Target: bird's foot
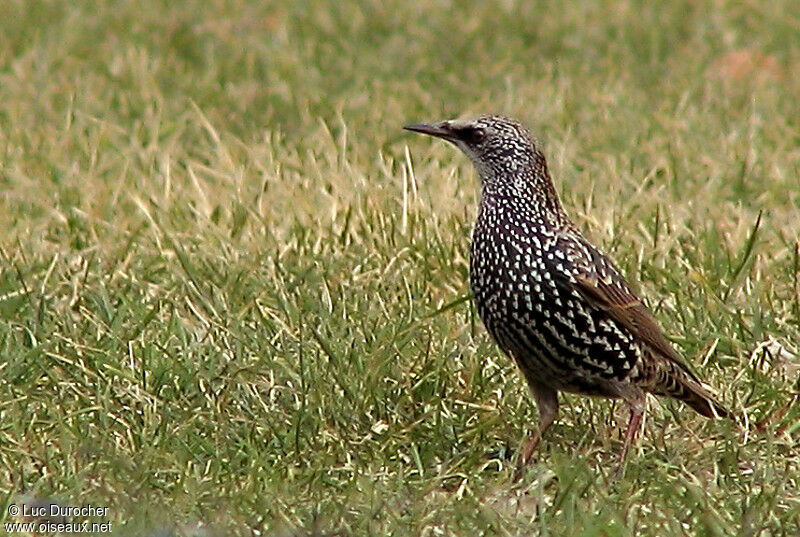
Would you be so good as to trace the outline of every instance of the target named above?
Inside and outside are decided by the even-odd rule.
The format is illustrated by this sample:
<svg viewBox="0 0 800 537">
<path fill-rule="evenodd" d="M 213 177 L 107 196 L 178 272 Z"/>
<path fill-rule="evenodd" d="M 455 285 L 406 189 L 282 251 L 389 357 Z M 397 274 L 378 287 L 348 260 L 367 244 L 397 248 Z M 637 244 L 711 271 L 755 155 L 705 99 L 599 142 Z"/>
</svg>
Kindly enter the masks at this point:
<svg viewBox="0 0 800 537">
<path fill-rule="evenodd" d="M 624 476 L 625 469 L 626 465 L 626 460 L 619 460 L 611 476 L 612 482 L 616 483 L 620 481 Z"/>
<path fill-rule="evenodd" d="M 519 482 L 534 453 L 535 452 L 541 438 L 541 434 L 535 433 L 528 439 L 524 442 L 521 448 L 516 470 L 514 474 L 512 482 L 515 483 Z"/>
</svg>

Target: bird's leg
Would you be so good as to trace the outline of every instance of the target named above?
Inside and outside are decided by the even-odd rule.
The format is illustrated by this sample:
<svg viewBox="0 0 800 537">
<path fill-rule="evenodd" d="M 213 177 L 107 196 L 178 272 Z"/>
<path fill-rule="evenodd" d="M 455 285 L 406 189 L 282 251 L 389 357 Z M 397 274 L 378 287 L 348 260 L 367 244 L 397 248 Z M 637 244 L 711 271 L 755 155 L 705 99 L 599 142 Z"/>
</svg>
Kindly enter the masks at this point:
<svg viewBox="0 0 800 537">
<path fill-rule="evenodd" d="M 536 449 L 543 434 L 554 422 L 558 412 L 558 406 L 557 391 L 538 383 L 529 382 L 530 387 L 536 401 L 540 416 L 538 431 L 533 433 L 521 446 L 518 462 L 513 481 L 515 482 L 519 481 L 525 468 L 529 462 L 533 454 Z"/>
<path fill-rule="evenodd" d="M 523 470 L 527 465 L 532 457 L 541 439 L 542 433 L 544 431 L 536 431 L 527 439 L 522 443 L 516 471 L 515 474 L 515 481 L 519 480 L 520 477 Z"/>
<path fill-rule="evenodd" d="M 622 476 L 626 459 L 629 449 L 641 427 L 645 406 L 644 395 L 633 401 L 629 401 L 630 411 L 630 415 L 625 433 L 623 445 L 620 454 L 617 468 L 615 472 L 615 477 L 618 478 Z"/>
</svg>

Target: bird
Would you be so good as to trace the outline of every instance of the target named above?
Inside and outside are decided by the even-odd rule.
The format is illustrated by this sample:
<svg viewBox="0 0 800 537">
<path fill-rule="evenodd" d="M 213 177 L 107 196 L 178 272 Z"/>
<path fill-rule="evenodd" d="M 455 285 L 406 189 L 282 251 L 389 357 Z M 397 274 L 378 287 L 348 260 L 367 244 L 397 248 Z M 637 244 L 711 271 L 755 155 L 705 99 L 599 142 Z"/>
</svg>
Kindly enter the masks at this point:
<svg viewBox="0 0 800 537">
<path fill-rule="evenodd" d="M 648 393 L 680 400 L 705 417 L 732 418 L 731 414 L 714 396 L 666 339 L 655 318 L 613 262 L 584 236 L 563 208 L 553 182 L 540 144 L 519 121 L 499 115 L 482 115 L 475 118 L 406 125 L 404 129 L 439 138 L 454 144 L 470 159 L 480 178 L 481 192 L 477 218 L 472 233 L 469 268 L 470 285 L 477 312 L 493 341 L 517 364 L 537 404 L 539 415 L 538 429 L 520 446 L 515 481 L 519 479 L 545 432 L 558 417 L 558 393 L 563 392 L 622 400 L 631 409 L 616 472 L 621 473 L 631 444 L 641 428 Z"/>
</svg>

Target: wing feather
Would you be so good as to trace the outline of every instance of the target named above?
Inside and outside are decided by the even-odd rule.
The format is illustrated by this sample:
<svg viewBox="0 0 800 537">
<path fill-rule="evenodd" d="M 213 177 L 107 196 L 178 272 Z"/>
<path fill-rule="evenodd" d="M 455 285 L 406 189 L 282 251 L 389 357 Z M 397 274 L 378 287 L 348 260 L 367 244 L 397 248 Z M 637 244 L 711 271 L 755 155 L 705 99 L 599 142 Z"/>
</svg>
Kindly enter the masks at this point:
<svg viewBox="0 0 800 537">
<path fill-rule="evenodd" d="M 589 243 L 581 240 L 590 258 L 587 263 L 576 264 L 577 271 L 573 272 L 570 279 L 566 274 L 559 284 L 575 290 L 587 303 L 604 312 L 607 316 L 629 332 L 657 354 L 679 365 L 694 379 L 699 381 L 664 336 L 655 318 L 647 307 L 631 289 L 629 285 L 616 268 Z M 602 270 L 602 275 L 597 271 Z"/>
</svg>

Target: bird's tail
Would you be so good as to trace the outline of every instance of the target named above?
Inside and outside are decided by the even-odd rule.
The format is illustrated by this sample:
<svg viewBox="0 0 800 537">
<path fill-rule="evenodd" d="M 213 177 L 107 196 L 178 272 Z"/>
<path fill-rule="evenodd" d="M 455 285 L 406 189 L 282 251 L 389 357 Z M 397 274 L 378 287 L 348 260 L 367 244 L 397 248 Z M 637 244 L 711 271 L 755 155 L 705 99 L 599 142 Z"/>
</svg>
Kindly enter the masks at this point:
<svg viewBox="0 0 800 537">
<path fill-rule="evenodd" d="M 701 383 L 697 377 L 686 368 L 680 364 L 671 361 L 663 363 L 656 375 L 657 379 L 652 393 L 671 397 L 684 402 L 700 414 L 709 418 L 719 417 L 733 419 L 733 414 L 720 404 L 706 387 Z"/>
</svg>

